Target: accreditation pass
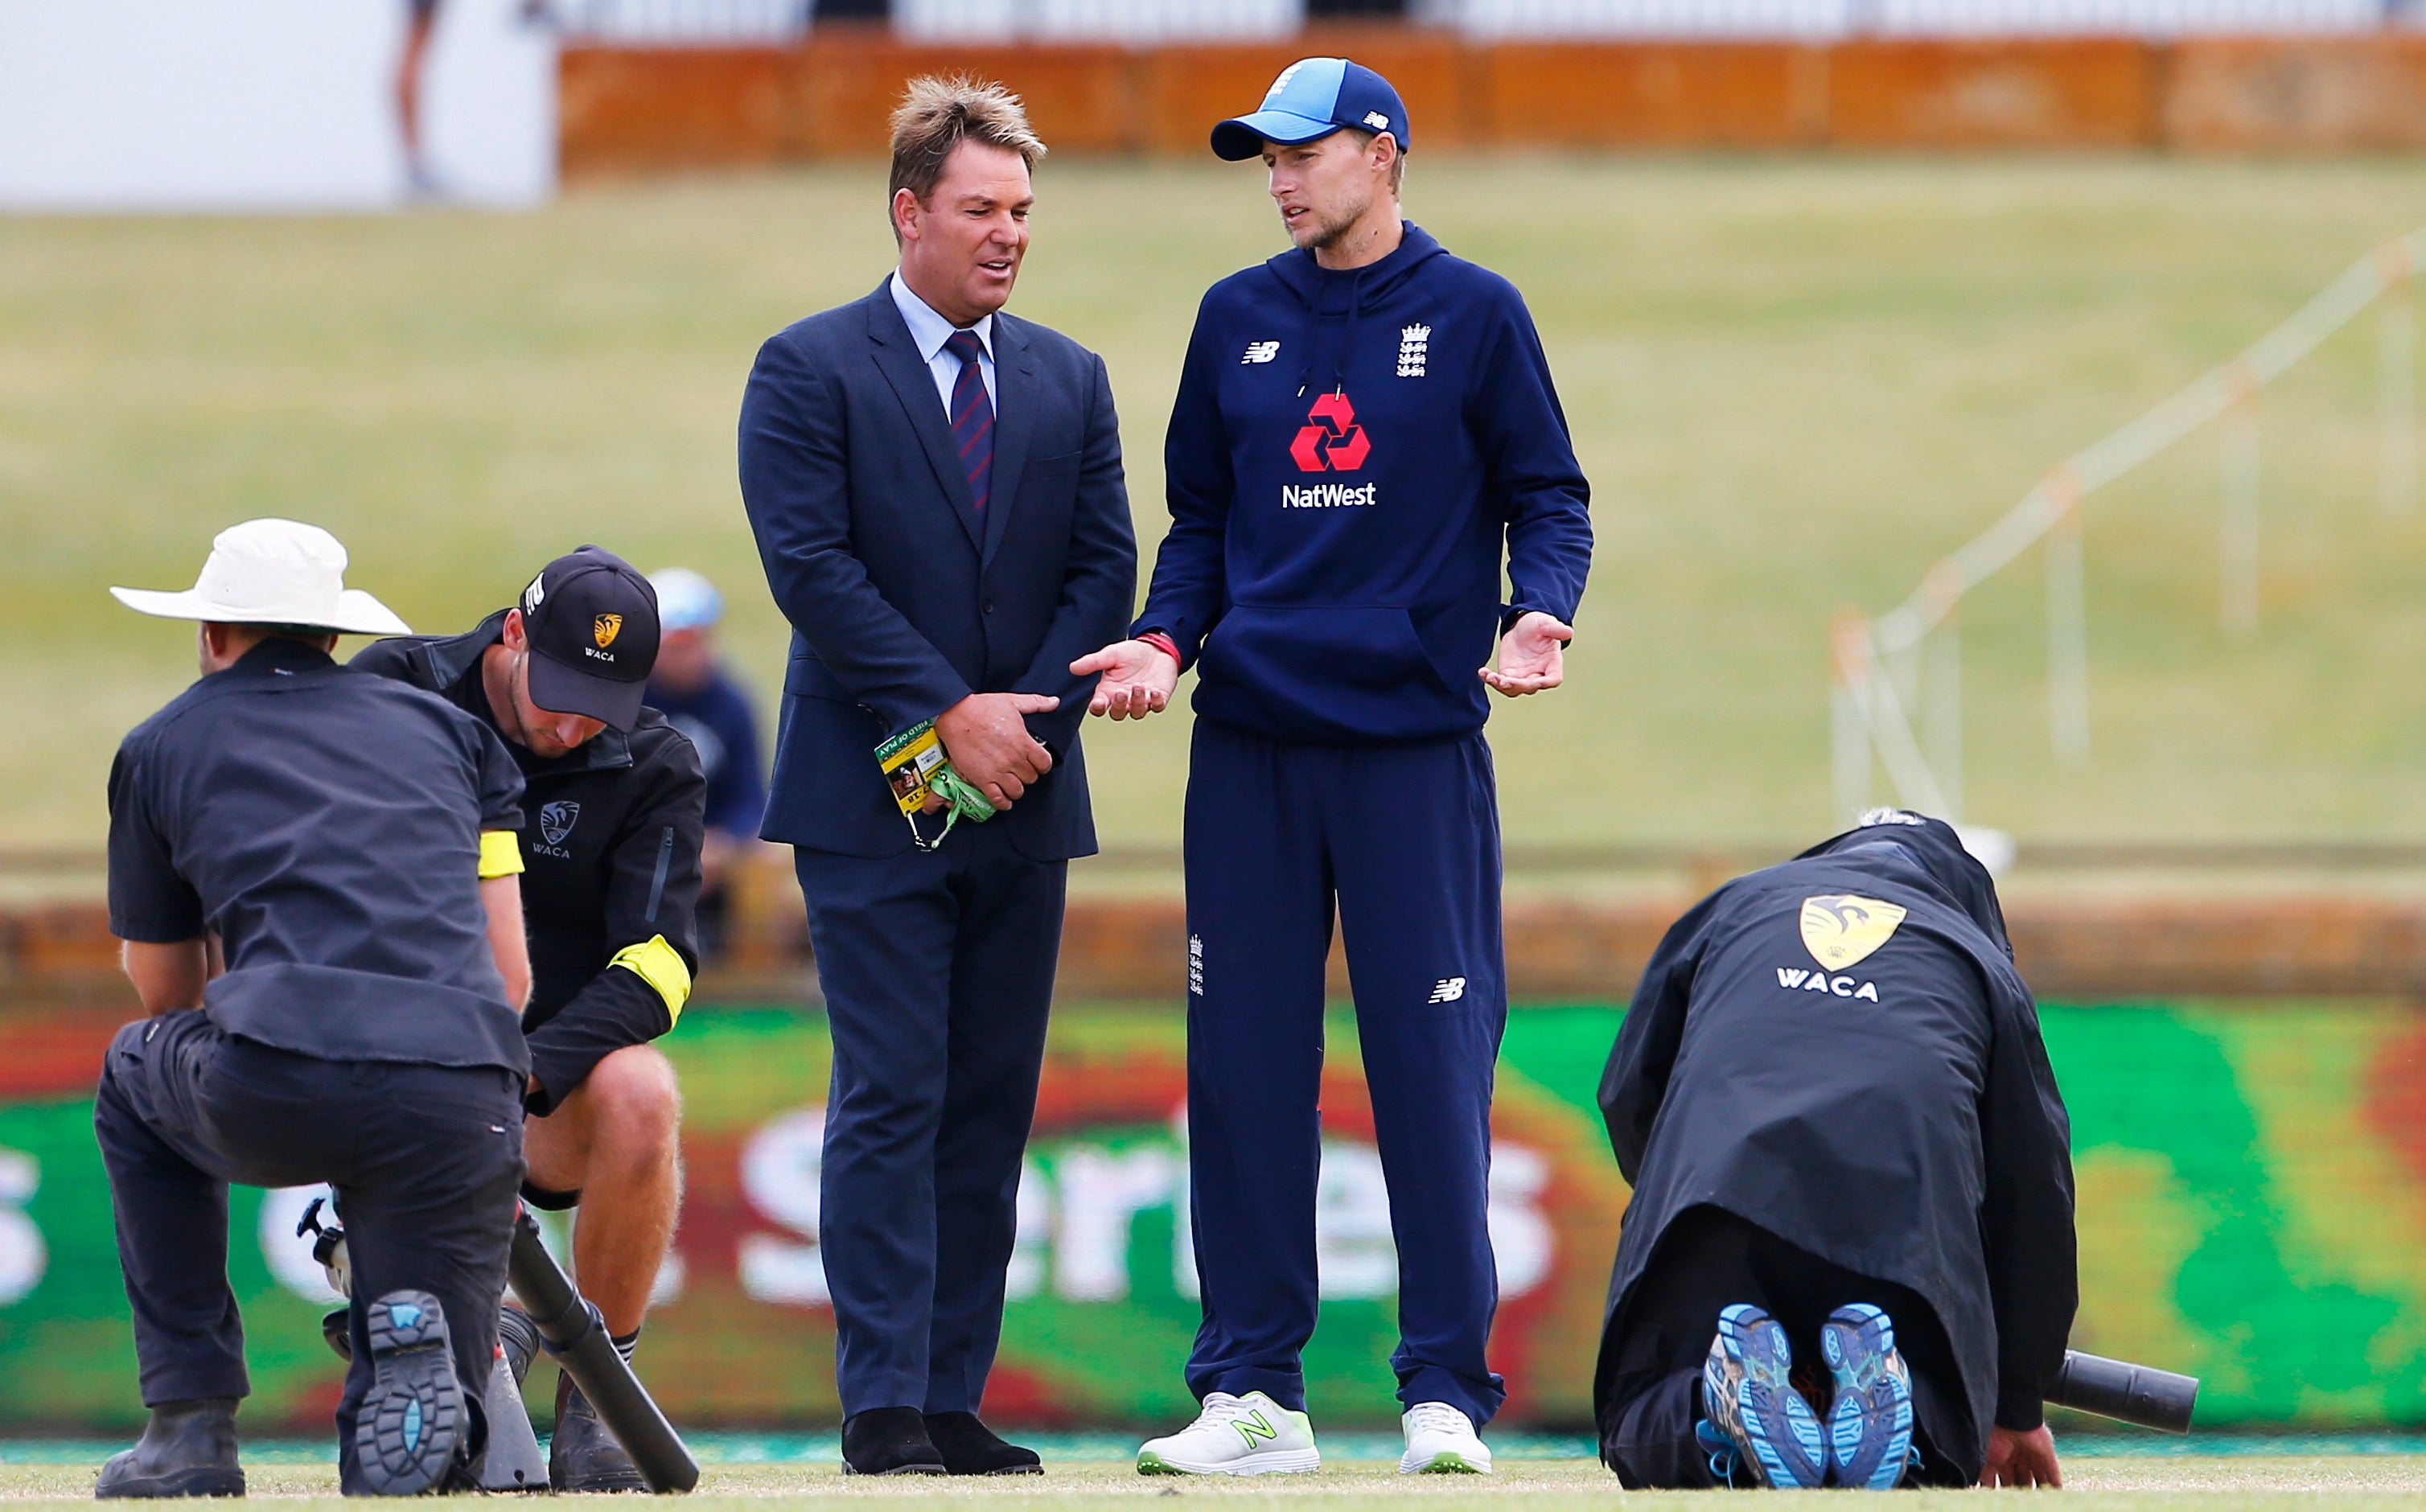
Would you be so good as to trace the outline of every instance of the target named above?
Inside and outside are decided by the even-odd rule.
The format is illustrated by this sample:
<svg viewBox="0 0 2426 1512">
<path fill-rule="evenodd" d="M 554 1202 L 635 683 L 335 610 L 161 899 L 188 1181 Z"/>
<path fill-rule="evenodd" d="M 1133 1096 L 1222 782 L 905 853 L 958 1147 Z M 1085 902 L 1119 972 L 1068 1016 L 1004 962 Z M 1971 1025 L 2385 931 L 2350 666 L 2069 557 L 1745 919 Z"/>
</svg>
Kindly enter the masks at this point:
<svg viewBox="0 0 2426 1512">
<path fill-rule="evenodd" d="M 915 815 L 929 799 L 930 780 L 946 760 L 946 753 L 931 720 L 926 720 L 884 740 L 876 749 L 877 759 L 902 813 Z"/>
</svg>

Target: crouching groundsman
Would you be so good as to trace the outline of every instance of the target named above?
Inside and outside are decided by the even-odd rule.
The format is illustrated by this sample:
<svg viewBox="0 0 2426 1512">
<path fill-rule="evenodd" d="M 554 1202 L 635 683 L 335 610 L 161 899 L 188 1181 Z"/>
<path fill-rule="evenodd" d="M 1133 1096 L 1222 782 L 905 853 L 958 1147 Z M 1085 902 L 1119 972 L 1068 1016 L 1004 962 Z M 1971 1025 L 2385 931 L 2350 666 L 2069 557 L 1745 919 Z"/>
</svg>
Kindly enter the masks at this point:
<svg viewBox="0 0 2426 1512">
<path fill-rule="evenodd" d="M 524 1173 L 521 1086 L 530 1061 L 516 1017 L 529 982 L 515 874 L 522 780 L 496 735 L 437 698 L 338 667 L 329 654 L 340 633 L 391 634 L 407 628 L 368 594 L 342 587 L 346 553 L 324 530 L 261 519 L 225 530 L 190 592 L 111 591 L 140 613 L 198 620 L 202 679 L 127 736 L 110 774 L 109 912 L 129 975 L 152 1018 L 126 1026 L 109 1046 L 95 1108 L 150 1424 L 137 1446 L 109 1459 L 95 1488 L 102 1498 L 242 1494 L 233 1414 L 249 1389 L 241 1320 L 227 1277 L 228 1185 L 332 1184 L 349 1235 L 351 1361 L 337 1410 L 342 1488 L 350 1496 L 469 1488 L 483 1432 L 476 1389 L 491 1371 L 515 1192 Z"/>
<path fill-rule="evenodd" d="M 687 1002 L 697 959 L 693 920 L 700 886 L 705 785 L 694 746 L 641 700 L 660 639 L 656 598 L 647 579 L 620 558 L 593 545 L 548 563 L 517 603 L 454 638 L 381 640 L 350 664 L 434 692 L 503 737 L 525 780 L 522 901 L 528 923 L 534 988 L 525 1023 L 529 1048 L 526 1200 L 537 1208 L 580 1208 L 574 1245 L 576 1278 L 628 1359 L 671 1238 L 679 1201 L 678 1087 L 671 1063 L 651 1042 L 671 1030 Z M 559 1376 L 549 1484 L 560 1491 L 644 1490 L 643 1477 L 568 1375 Z M 509 1306 L 501 1327 L 517 1380 L 526 1372 L 538 1344 L 532 1320 Z"/>
<path fill-rule="evenodd" d="M 1620 1034 L 1599 1094 L 1617 1160 L 1635 1191 L 1625 1219 L 1593 1392 L 1603 1458 L 1628 1487 L 2059 1485 L 2042 1401 L 2062 1366 L 2078 1295 L 2068 1124 L 1989 876 L 1944 822 L 1884 810 L 1792 861 L 1730 882 L 1674 925 L 1652 958 Z"/>
</svg>

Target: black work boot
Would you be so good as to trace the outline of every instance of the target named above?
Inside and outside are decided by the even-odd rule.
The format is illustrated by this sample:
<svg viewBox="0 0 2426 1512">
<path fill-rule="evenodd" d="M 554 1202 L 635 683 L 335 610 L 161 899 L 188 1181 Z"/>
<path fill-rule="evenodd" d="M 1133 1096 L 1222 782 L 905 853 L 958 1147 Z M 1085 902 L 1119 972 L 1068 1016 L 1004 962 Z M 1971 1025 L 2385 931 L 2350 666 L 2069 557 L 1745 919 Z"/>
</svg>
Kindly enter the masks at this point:
<svg viewBox="0 0 2426 1512">
<path fill-rule="evenodd" d="M 557 1415 L 549 1459 L 549 1487 L 560 1492 L 642 1492 L 648 1488 L 637 1467 L 568 1374 L 560 1374 L 557 1396 Z"/>
<path fill-rule="evenodd" d="M 946 1468 L 940 1451 L 930 1440 L 924 1416 L 914 1407 L 868 1408 L 847 1419 L 843 1427 L 842 1449 L 847 1473 L 875 1475 L 946 1473 Z"/>
<path fill-rule="evenodd" d="M 108 1458 L 100 1473 L 94 1495 L 105 1499 L 246 1495 L 246 1479 L 239 1463 L 234 1419 L 237 1405 L 235 1398 L 203 1398 L 164 1403 L 152 1407 L 150 1420 L 136 1445 Z"/>
<path fill-rule="evenodd" d="M 375 1496 L 411 1495 L 461 1487 L 478 1450 L 474 1401 L 468 1400 L 454 1367 L 447 1327 L 440 1303 L 431 1294 L 407 1289 L 386 1293 L 365 1310 L 368 1341 L 373 1359 L 373 1382 L 359 1407 L 353 1457 L 363 1488 Z"/>
<path fill-rule="evenodd" d="M 540 1351 L 541 1344 L 536 1324 L 527 1311 L 515 1304 L 501 1304 L 498 1330 L 499 1339 L 516 1387 L 524 1386 L 534 1359 Z"/>
<path fill-rule="evenodd" d="M 1041 1458 L 1034 1451 L 1007 1442 L 984 1424 L 974 1412 L 948 1412 L 925 1415 L 924 1421 L 928 1435 L 941 1455 L 947 1472 L 954 1475 L 995 1475 L 1042 1473 Z"/>
</svg>

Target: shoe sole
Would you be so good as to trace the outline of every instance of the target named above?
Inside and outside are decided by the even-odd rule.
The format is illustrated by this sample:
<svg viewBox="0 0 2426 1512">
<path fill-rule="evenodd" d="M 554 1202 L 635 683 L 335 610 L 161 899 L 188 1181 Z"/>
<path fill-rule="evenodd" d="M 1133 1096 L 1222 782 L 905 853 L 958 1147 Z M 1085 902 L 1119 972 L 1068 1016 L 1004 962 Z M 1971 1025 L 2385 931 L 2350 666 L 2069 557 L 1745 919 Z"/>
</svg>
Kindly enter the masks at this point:
<svg viewBox="0 0 2426 1512">
<path fill-rule="evenodd" d="M 451 1469 L 464 1431 L 465 1407 L 461 1386 L 456 1377 L 444 1314 L 436 1298 L 426 1293 L 407 1290 L 387 1293 L 366 1310 L 375 1377 L 360 1408 L 354 1446 L 357 1463 L 373 1495 L 417 1495 L 436 1488 Z"/>
<path fill-rule="evenodd" d="M 160 1476 L 121 1483 L 113 1487 L 96 1488 L 96 1499 L 157 1499 L 211 1497 L 244 1497 L 247 1493 L 243 1470 L 216 1467 L 195 1467 Z"/>
<path fill-rule="evenodd" d="M 1895 1349 L 1893 1323 L 1882 1310 L 1867 1303 L 1839 1309 L 1821 1328 L 1822 1353 L 1836 1380 L 1836 1393 L 1829 1423 L 1830 1450 L 1839 1485 L 1876 1490 L 1892 1489 L 1900 1484 L 1907 1468 L 1914 1421 L 1909 1383 L 1886 1365 Z M 1856 1473 L 1855 1465 L 1867 1465 L 1867 1470 Z"/>
<path fill-rule="evenodd" d="M 957 1476 L 978 1478 L 1033 1474 L 1041 1475 L 1044 1472 L 1042 1464 L 1024 1464 L 981 1471 L 947 1471 L 947 1473 Z"/>
<path fill-rule="evenodd" d="M 1421 1460 L 1403 1455 L 1399 1465 L 1399 1474 L 1491 1474 L 1493 1471 L 1489 1460 L 1475 1461 L 1455 1451 L 1442 1451 Z"/>
<path fill-rule="evenodd" d="M 949 1472 L 942 1463 L 914 1463 L 895 1467 L 889 1470 L 870 1472 L 857 1470 L 845 1462 L 844 1474 L 876 1477 L 902 1475 L 944 1475 Z"/>
<path fill-rule="evenodd" d="M 1790 1384 L 1791 1349 L 1783 1327 L 1761 1310 L 1739 1303 L 1722 1311 L 1718 1334 L 1731 1359 L 1739 1365 L 1736 1406 L 1745 1442 L 1741 1445 L 1758 1464 L 1767 1486 L 1779 1488 L 1817 1488 L 1824 1483 L 1829 1456 L 1820 1423 L 1808 1405 Z"/>
<path fill-rule="evenodd" d="M 1260 1453 L 1239 1460 L 1218 1463 L 1191 1463 L 1171 1458 L 1156 1452 L 1143 1452 L 1138 1456 L 1137 1469 L 1140 1475 L 1168 1474 L 1221 1474 L 1240 1476 L 1271 1473 L 1308 1473 L 1319 1469 L 1318 1450 L 1310 1449 L 1302 1451 L 1274 1451 Z"/>
</svg>

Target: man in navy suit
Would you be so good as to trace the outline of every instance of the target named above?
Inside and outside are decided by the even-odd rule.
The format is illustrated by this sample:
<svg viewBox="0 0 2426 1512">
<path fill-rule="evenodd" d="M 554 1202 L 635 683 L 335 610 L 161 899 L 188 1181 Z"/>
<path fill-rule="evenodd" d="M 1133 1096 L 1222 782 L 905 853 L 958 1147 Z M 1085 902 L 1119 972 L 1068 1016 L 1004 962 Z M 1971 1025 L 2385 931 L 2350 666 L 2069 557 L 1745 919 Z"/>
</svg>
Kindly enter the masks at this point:
<svg viewBox="0 0 2426 1512">
<path fill-rule="evenodd" d="M 834 1044 L 822 1166 L 821 1250 L 836 1319 L 845 1463 L 856 1473 L 1035 1472 L 1039 1456 L 995 1436 L 977 1416 L 998 1339 L 1023 1153 L 1033 1113 L 1070 860 L 1096 849 L 1077 732 L 1096 680 L 1070 664 L 1118 636 L 1133 604 L 1135 553 L 1111 395 L 1102 360 L 1056 332 L 1003 314 L 1027 242 L 1031 165 L 1044 153 L 1015 98 L 997 87 L 921 78 L 893 118 L 892 217 L 900 265 L 870 297 L 796 323 L 762 346 L 742 404 L 739 442 L 741 489 L 774 597 L 795 629 L 763 836 L 794 844 Z M 998 812 L 916 844 L 876 760 L 880 742 L 932 719 L 954 768 Z"/>
</svg>

